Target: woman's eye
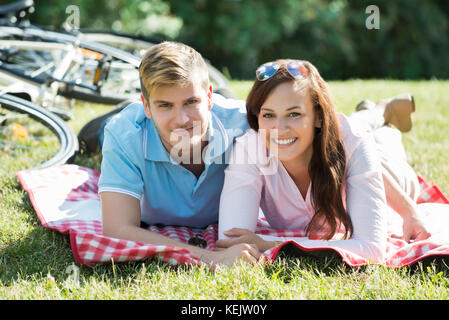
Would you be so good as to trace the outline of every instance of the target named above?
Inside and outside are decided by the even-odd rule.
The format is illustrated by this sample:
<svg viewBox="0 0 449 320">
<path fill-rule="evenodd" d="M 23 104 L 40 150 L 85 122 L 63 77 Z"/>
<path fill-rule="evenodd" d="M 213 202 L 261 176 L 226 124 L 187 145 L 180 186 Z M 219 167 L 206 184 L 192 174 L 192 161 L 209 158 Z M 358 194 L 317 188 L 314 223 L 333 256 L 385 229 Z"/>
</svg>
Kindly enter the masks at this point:
<svg viewBox="0 0 449 320">
<path fill-rule="evenodd" d="M 292 112 L 291 114 L 290 112 L 288 116 L 291 117 L 297 117 L 301 116 L 301 114 L 296 112 Z"/>
<path fill-rule="evenodd" d="M 267 114 L 263 114 L 262 117 L 265 118 L 272 118 L 275 116 L 273 114 L 265 113 Z"/>
</svg>

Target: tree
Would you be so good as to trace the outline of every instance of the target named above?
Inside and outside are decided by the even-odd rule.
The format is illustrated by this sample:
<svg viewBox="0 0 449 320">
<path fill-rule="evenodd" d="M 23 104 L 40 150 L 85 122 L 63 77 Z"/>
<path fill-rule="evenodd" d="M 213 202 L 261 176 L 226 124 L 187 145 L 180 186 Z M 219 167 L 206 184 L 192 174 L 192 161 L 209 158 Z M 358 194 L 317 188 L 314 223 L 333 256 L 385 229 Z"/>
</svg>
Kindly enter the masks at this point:
<svg viewBox="0 0 449 320">
<path fill-rule="evenodd" d="M 178 34 L 182 26 L 182 20 L 174 16 L 170 13 L 170 6 L 168 2 L 154 0 L 150 1 L 136 0 L 101 0 L 91 1 L 87 0 L 69 1 L 48 0 L 44 1 L 36 1 L 36 10 L 31 17 L 31 21 L 36 24 L 61 28 L 63 23 L 68 16 L 65 9 L 70 5 L 75 5 L 79 8 L 80 14 L 80 25 L 81 29 L 89 29 L 108 30 L 149 36 L 150 35 L 159 35 L 164 38 L 171 39 L 175 38 Z"/>
</svg>

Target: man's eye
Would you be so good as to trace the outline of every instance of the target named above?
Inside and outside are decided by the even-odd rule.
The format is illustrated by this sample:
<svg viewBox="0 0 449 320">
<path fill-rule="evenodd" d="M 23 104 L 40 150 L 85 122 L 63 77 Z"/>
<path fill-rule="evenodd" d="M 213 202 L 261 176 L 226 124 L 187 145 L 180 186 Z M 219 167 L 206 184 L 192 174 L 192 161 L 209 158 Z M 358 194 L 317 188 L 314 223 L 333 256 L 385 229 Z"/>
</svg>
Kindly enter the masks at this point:
<svg viewBox="0 0 449 320">
<path fill-rule="evenodd" d="M 186 102 L 186 105 L 191 105 L 196 104 L 199 102 L 197 100 L 193 99 L 189 100 Z"/>
<path fill-rule="evenodd" d="M 172 106 L 168 103 L 162 103 L 164 104 L 160 104 L 159 107 L 162 108 L 168 108 Z"/>
</svg>

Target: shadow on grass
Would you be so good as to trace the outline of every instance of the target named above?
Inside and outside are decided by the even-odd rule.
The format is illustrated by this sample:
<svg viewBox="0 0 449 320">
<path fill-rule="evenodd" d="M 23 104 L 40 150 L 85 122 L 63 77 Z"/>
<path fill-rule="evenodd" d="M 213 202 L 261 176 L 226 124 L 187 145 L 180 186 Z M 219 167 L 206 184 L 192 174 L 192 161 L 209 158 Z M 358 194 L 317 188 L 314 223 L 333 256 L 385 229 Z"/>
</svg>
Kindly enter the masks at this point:
<svg viewBox="0 0 449 320">
<path fill-rule="evenodd" d="M 278 272 L 277 277 L 281 278 L 285 283 L 289 283 L 296 275 L 294 271 L 299 268 L 312 272 L 317 276 L 330 276 L 328 277 L 338 276 L 342 274 L 361 273 L 369 272 L 373 265 L 369 265 L 353 267 L 346 264 L 338 253 L 332 250 L 323 250 L 311 252 L 302 251 L 293 244 L 286 244 L 279 252 L 277 259 L 278 263 L 268 267 L 267 272 L 268 277 Z M 426 273 L 441 273 L 445 277 L 449 277 L 449 256 L 431 256 L 422 259 L 411 265 L 400 268 L 391 268 L 384 266 L 374 266 L 374 267 L 400 270 L 411 276 Z"/>
<path fill-rule="evenodd" d="M 32 276 L 40 274 L 44 276 L 57 270 L 73 261 L 68 237 L 57 233 L 54 231 L 43 227 L 34 212 L 28 198 L 28 195 L 24 193 L 23 198 L 23 210 L 29 213 L 29 218 L 24 222 L 19 222 L 23 225 L 18 225 L 17 227 L 25 230 L 22 237 L 12 240 L 4 247 L 0 253 L 0 281 L 5 285 L 10 285 L 12 281 L 20 279 L 25 280 Z"/>
</svg>

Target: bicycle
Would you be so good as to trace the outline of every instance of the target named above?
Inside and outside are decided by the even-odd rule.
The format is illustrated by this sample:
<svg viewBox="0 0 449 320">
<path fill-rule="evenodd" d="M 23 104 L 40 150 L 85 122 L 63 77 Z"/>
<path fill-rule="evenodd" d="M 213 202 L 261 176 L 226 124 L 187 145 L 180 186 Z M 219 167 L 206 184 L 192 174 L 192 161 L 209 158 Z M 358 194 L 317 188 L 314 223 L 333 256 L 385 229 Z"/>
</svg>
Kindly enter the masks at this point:
<svg viewBox="0 0 449 320">
<path fill-rule="evenodd" d="M 0 26 L 0 70 L 2 74 L 1 78 L 4 82 L 7 77 L 22 81 L 42 90 L 71 99 L 78 99 L 96 103 L 115 104 L 128 99 L 136 97 L 140 94 L 140 84 L 138 80 L 138 67 L 140 62 L 138 58 L 128 53 L 118 49 L 97 43 L 81 40 L 71 35 L 41 30 L 37 28 Z"/>
<path fill-rule="evenodd" d="M 28 17 L 34 12 L 34 0 L 20 0 L 6 6 L 0 6 L 0 31 L 16 38 L 23 40 L 39 41 L 45 45 L 49 42 L 65 43 L 82 48 L 81 53 L 88 53 L 86 57 L 97 60 L 97 64 L 90 60 L 90 73 L 97 75 L 89 83 L 89 79 L 85 79 L 79 74 L 75 80 L 62 82 L 60 78 L 52 77 L 47 75 L 46 82 L 60 82 L 58 90 L 53 89 L 53 96 L 59 94 L 68 98 L 73 98 L 97 103 L 116 104 L 122 101 L 131 99 L 141 93 L 137 70 L 131 71 L 130 69 L 138 69 L 142 53 L 149 48 L 162 40 L 158 39 L 113 32 L 96 32 L 91 30 L 66 32 L 58 31 L 52 31 L 44 27 L 40 27 L 30 24 Z M 207 62 L 211 80 L 217 92 L 228 97 L 235 97 L 228 81 L 223 74 Z M 34 85 L 43 85 L 44 81 L 40 79 L 23 77 L 23 73 L 15 71 L 16 77 L 21 77 L 28 81 L 34 81 Z M 33 50 L 42 50 L 42 46 L 38 46 Z M 128 76 L 127 84 L 122 82 Z M 3 69 L 11 75 L 11 70 Z M 120 81 L 114 83 L 114 79 L 120 79 Z M 120 92 L 125 88 L 128 92 Z M 35 69 L 36 70 L 52 71 L 51 70 Z M 131 83 L 129 79 L 136 79 Z M 21 45 L 16 42 L 16 46 Z M 112 65 L 108 64 L 112 60 Z M 56 83 L 51 86 L 56 87 Z M 99 96 L 99 92 L 104 93 Z M 125 66 L 127 70 L 123 70 Z"/>
<path fill-rule="evenodd" d="M 78 140 L 72 129 L 60 118 L 52 113 L 20 97 L 6 93 L 9 89 L 4 87 L 0 92 L 0 148 L 2 151 L 2 156 L 4 160 L 9 156 L 19 161 L 21 157 L 33 158 L 38 164 L 32 168 L 44 168 L 62 164 L 67 162 L 71 162 L 78 150 Z"/>
<path fill-rule="evenodd" d="M 163 41 L 163 39 L 152 37 L 109 31 L 94 30 L 88 29 L 84 29 L 77 33 L 80 38 L 95 42 L 102 43 L 124 50 L 140 58 L 141 58 L 146 51 L 152 46 Z M 213 66 L 208 59 L 204 58 L 208 69 L 210 80 L 213 84 L 214 92 L 218 93 L 228 98 L 235 98 L 235 95 L 226 76 Z"/>
</svg>

